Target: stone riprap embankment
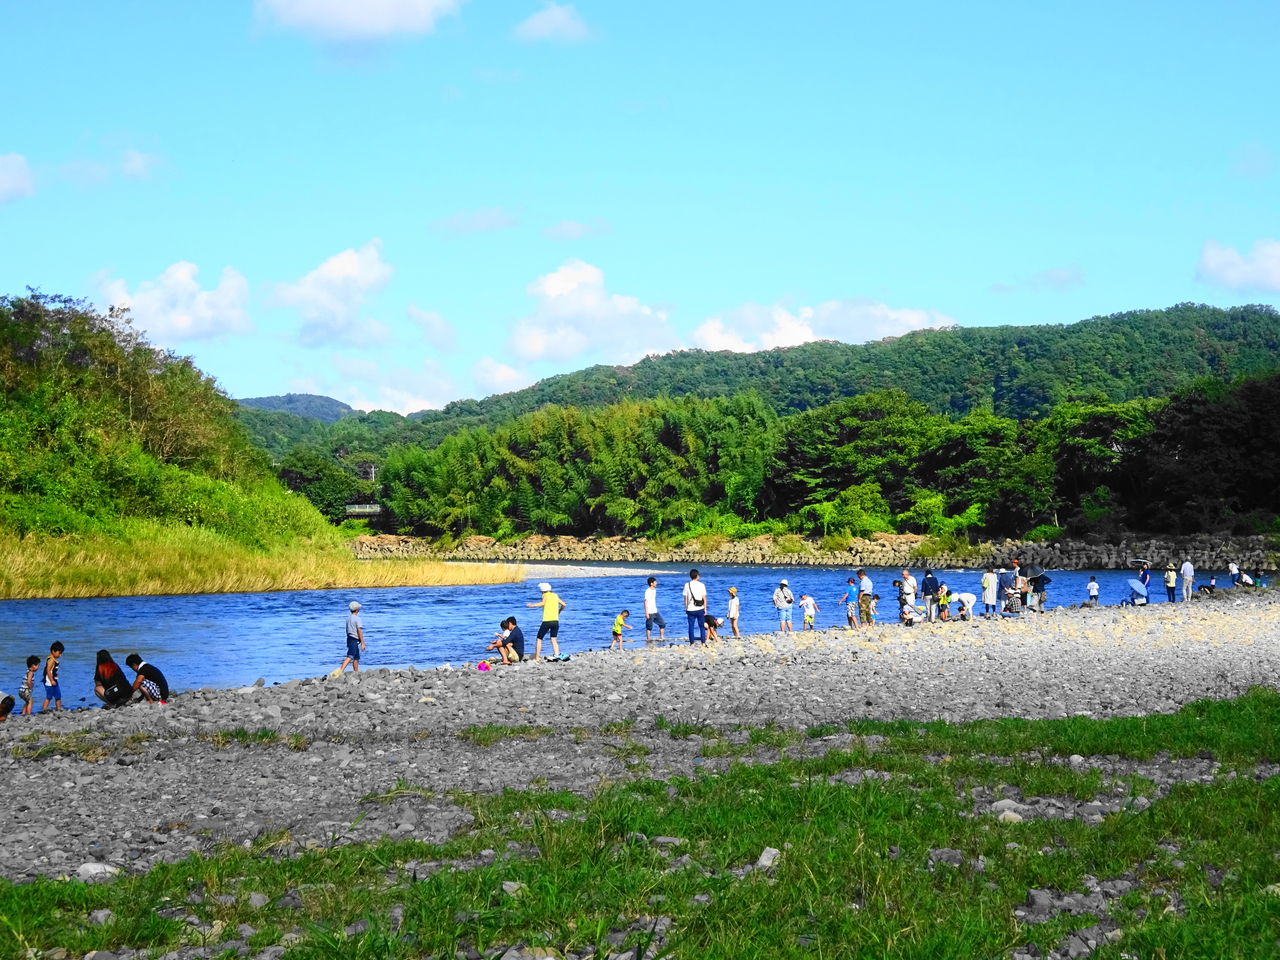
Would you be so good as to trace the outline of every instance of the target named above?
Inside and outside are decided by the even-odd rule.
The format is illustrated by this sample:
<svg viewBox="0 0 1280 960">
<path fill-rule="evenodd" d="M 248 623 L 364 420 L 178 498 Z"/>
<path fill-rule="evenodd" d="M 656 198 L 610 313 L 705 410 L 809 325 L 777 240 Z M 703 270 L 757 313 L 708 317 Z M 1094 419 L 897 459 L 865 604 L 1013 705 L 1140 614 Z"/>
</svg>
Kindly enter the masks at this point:
<svg viewBox="0 0 1280 960">
<path fill-rule="evenodd" d="M 181 693 L 170 704 L 17 718 L 0 725 L 0 770 L 12 799 L 0 809 L 0 868 L 5 876 L 88 875 L 107 869 L 137 870 L 225 840 L 242 844 L 287 829 L 290 844 L 332 844 L 384 836 L 441 840 L 471 823 L 468 811 L 442 798 L 446 791 L 490 792 L 536 784 L 585 792 L 627 776 L 667 777 L 725 766 L 729 759 L 701 757 L 698 740 L 673 739 L 655 718 L 716 726 L 775 723 L 791 731 L 855 718 L 967 720 L 988 717 L 1116 716 L 1168 712 L 1199 698 L 1229 698 L 1280 677 L 1280 596 L 1263 591 L 1147 608 L 1062 609 L 1016 619 L 753 637 L 694 647 L 683 644 L 582 655 L 567 663 L 529 663 L 482 672 L 473 668 L 366 672 L 263 687 Z M 850 744 L 848 733 L 789 744 L 788 753 L 820 753 Z M 361 800 L 393 790 L 400 781 L 434 790 L 436 800 L 413 794 L 383 804 Z M 479 734 L 485 724 L 520 726 L 526 734 L 487 744 Z M 1158 784 L 1183 777 L 1174 763 L 1144 771 Z M 759 763 L 777 758 L 778 748 L 763 748 L 745 758 Z M 247 743 L 234 730 L 274 734 Z"/>
<path fill-rule="evenodd" d="M 1064 540 L 1047 543 L 1011 541 L 980 545 L 973 554 L 957 555 L 932 551 L 925 537 L 910 535 L 878 535 L 872 540 L 854 540 L 845 551 L 822 550 L 816 540 L 765 536 L 742 541 L 690 543 L 676 549 L 638 538 L 587 538 L 536 536 L 505 544 L 483 536 L 468 537 L 438 556 L 450 560 L 520 562 L 655 563 L 857 567 L 915 567 L 924 562 L 937 568 L 1007 567 L 1014 558 L 1055 570 L 1124 569 L 1137 557 L 1158 565 L 1190 559 L 1198 570 L 1222 571 L 1233 561 L 1246 571 L 1274 572 L 1280 564 L 1280 558 L 1264 537 L 1193 537 L 1173 539 L 1128 539 L 1113 543 Z M 352 545 L 358 559 L 376 559 L 436 555 L 439 547 L 426 539 L 385 535 L 358 537 Z"/>
</svg>

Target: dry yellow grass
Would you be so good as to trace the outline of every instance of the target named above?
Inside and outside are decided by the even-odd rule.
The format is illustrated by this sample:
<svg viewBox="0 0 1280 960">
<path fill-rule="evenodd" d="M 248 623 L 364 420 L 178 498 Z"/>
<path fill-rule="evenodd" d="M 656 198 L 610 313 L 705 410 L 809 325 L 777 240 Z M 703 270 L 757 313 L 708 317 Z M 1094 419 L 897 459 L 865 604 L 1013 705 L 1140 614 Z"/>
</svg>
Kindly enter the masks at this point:
<svg viewBox="0 0 1280 960">
<path fill-rule="evenodd" d="M 302 544 L 264 552 L 250 549 L 203 529 L 142 524 L 132 526 L 125 537 L 34 537 L 0 536 L 0 598 L 65 598 L 107 596 L 255 592 L 340 588 L 449 585 L 515 582 L 523 578 L 520 566 L 444 562 L 420 559 L 356 560 L 342 544 Z"/>
</svg>

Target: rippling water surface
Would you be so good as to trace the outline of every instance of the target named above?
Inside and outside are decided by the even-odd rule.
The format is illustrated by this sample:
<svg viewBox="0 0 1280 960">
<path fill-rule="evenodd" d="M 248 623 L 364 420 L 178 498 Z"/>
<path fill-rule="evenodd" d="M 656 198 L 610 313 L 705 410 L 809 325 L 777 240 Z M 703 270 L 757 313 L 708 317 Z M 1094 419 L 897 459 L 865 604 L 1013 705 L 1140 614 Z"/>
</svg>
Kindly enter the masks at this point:
<svg viewBox="0 0 1280 960">
<path fill-rule="evenodd" d="M 95 703 L 91 681 L 97 649 L 110 649 L 120 663 L 135 650 L 163 670 L 174 688 L 243 686 L 262 676 L 269 683 L 323 674 L 340 663 L 345 650 L 344 623 L 349 600 L 360 600 L 368 647 L 362 667 L 429 667 L 477 659 L 502 617 L 517 615 L 531 647 L 541 611 L 524 605 L 538 600 L 536 580 L 524 584 L 62 600 L 0 601 L 0 689 L 15 694 L 27 654 L 46 655 L 52 640 L 66 645 L 60 675 L 66 708 Z M 612 620 L 624 606 L 632 611 L 630 638 L 643 639 L 643 590 L 649 573 L 659 577 L 659 608 L 668 621 L 670 636 L 683 637 L 687 630 L 680 599 L 687 567 L 636 565 L 633 574 L 549 579 L 566 604 L 561 626 L 562 651 L 573 653 L 608 645 Z M 701 568 L 713 614 L 724 616 L 728 585 L 737 585 L 742 602 L 741 627 L 744 633 L 777 628 L 770 597 L 778 580 L 786 576 L 796 597 L 810 592 L 821 606 L 818 627 L 844 624 L 844 610 L 838 603 L 851 570 L 809 568 L 706 566 Z M 1102 586 L 1101 603 L 1114 605 L 1129 595 L 1124 571 L 1050 571 L 1049 606 L 1080 603 L 1091 572 Z M 896 571 L 870 570 L 881 597 L 881 619 L 892 612 Z M 953 591 L 979 593 L 980 570 L 940 572 Z M 1157 570 L 1152 602 L 1165 602 Z"/>
</svg>

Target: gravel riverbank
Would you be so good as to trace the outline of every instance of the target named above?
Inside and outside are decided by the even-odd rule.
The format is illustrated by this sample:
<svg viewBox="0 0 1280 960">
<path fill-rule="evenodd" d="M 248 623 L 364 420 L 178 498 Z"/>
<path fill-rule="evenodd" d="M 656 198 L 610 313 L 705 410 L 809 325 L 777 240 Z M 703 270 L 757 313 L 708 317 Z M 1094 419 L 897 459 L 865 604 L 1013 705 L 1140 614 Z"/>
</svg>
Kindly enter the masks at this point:
<svg viewBox="0 0 1280 960">
<path fill-rule="evenodd" d="M 169 705 L 14 718 L 0 726 L 0 767 L 12 799 L 0 810 L 0 869 L 10 878 L 142 869 L 222 840 L 244 842 L 284 828 L 295 845 L 370 840 L 382 835 L 440 841 L 470 823 L 470 813 L 444 799 L 363 805 L 360 798 L 390 790 L 399 780 L 433 789 L 487 792 L 533 784 L 588 792 L 601 782 L 636 775 L 630 763 L 643 747 L 646 776 L 662 777 L 727 766 L 729 759 L 700 757 L 698 740 L 674 739 L 655 726 L 655 717 L 719 726 L 774 723 L 793 730 L 854 717 L 965 720 L 987 717 L 1116 716 L 1168 712 L 1199 698 L 1230 698 L 1280 677 L 1280 598 L 1269 591 L 1146 608 L 1064 609 L 1022 619 L 752 637 L 694 648 L 684 644 L 582 655 L 567 663 L 525 664 L 482 672 L 472 669 L 374 671 L 235 690 L 202 690 L 180 695 Z M 466 732 L 484 723 L 541 728 L 488 745 Z M 850 742 L 848 733 L 786 746 L 788 753 L 822 753 Z M 225 732 L 273 730 L 276 742 L 242 742 Z M 753 760 L 776 759 L 778 748 L 760 748 Z M 635 721 L 626 733 L 607 725 Z M 1164 779 L 1182 776 L 1171 762 Z"/>
</svg>

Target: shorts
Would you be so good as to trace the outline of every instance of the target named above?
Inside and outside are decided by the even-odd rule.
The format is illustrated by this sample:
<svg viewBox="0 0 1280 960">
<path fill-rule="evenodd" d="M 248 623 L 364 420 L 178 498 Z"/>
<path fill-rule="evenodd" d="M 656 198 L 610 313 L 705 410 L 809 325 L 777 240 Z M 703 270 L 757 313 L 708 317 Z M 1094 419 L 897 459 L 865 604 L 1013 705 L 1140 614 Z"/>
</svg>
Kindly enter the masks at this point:
<svg viewBox="0 0 1280 960">
<path fill-rule="evenodd" d="M 645 627 L 646 631 L 651 631 L 655 626 L 665 632 L 666 625 L 665 621 L 660 613 L 656 612 L 645 616 Z"/>
<path fill-rule="evenodd" d="M 622 637 L 622 632 L 615 632 L 611 635 L 614 641 L 621 641 Z"/>
<path fill-rule="evenodd" d="M 859 595 L 858 604 L 859 611 L 863 620 L 868 620 L 871 616 L 871 594 L 864 593 Z"/>
<path fill-rule="evenodd" d="M 149 700 L 163 702 L 161 695 L 160 689 L 154 681 L 144 679 L 141 684 L 141 688 Z"/>
<path fill-rule="evenodd" d="M 814 624 L 815 620 L 814 616 L 805 614 L 804 618 L 804 624 L 811 626 Z"/>
<path fill-rule="evenodd" d="M 30 703 L 32 700 L 32 687 L 26 685 L 19 687 L 18 693 L 20 698 L 24 702 Z"/>
<path fill-rule="evenodd" d="M 555 621 L 543 621 L 540 625 L 536 635 L 536 639 L 540 640 L 549 635 L 553 639 L 557 639 L 559 623 L 556 619 Z"/>
<path fill-rule="evenodd" d="M 788 606 L 786 607 L 782 607 L 778 609 L 780 623 L 792 623 L 792 607 Z"/>
<path fill-rule="evenodd" d="M 846 612 L 847 618 L 852 620 L 857 618 L 859 611 L 859 603 L 855 601 L 846 603 Z"/>
<path fill-rule="evenodd" d="M 45 700 L 62 700 L 62 695 L 60 688 L 60 684 L 44 684 Z"/>
<path fill-rule="evenodd" d="M 360 658 L 360 642 L 358 638 L 347 636 L 347 643 L 346 658 L 358 662 Z"/>
</svg>

